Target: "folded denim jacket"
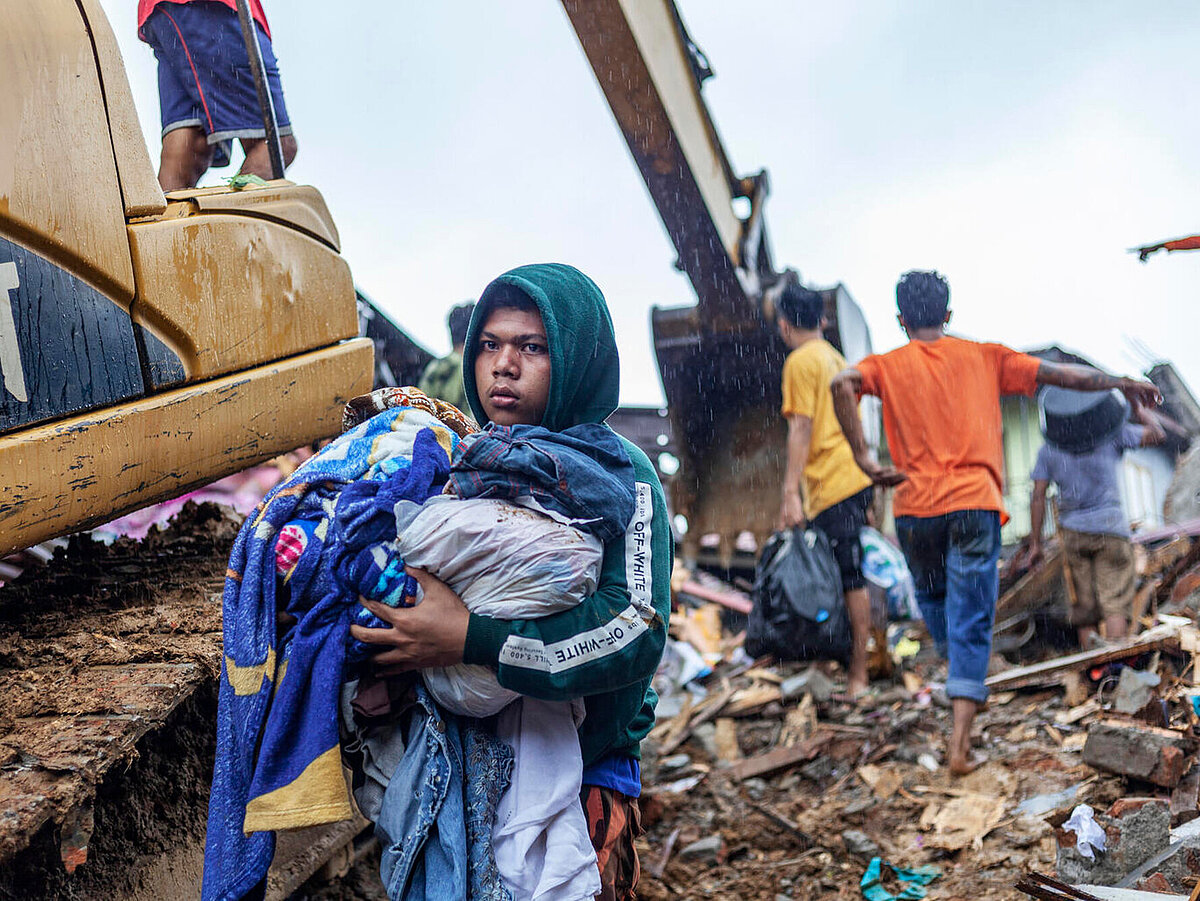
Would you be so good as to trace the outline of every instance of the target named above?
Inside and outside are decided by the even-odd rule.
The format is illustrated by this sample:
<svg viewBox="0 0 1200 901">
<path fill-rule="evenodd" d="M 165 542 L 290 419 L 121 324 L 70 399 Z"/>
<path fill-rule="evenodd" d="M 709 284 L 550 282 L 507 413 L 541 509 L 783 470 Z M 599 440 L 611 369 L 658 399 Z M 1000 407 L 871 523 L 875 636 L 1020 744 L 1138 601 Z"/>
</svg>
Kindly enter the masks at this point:
<svg viewBox="0 0 1200 901">
<path fill-rule="evenodd" d="M 634 513 L 635 478 L 633 465 L 618 435 L 604 424 L 586 423 L 558 431 L 530 425 L 501 426 L 493 423 L 461 440 L 453 456 L 448 490 L 462 498 L 492 498 L 513 500 L 530 497 L 543 511 L 607 542 L 623 535 Z"/>
</svg>

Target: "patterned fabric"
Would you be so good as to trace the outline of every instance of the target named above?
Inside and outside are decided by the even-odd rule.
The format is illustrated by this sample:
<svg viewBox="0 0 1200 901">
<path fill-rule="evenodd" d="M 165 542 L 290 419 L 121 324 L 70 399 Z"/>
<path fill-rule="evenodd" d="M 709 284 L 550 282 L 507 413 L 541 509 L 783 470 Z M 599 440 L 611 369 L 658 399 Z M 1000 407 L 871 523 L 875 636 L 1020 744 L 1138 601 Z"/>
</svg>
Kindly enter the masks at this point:
<svg viewBox="0 0 1200 901">
<path fill-rule="evenodd" d="M 643 834 L 638 800 L 611 789 L 598 786 L 586 785 L 580 796 L 601 875 L 602 889 L 597 898 L 601 901 L 633 901 L 636 897 L 635 890 L 640 877 L 640 865 L 634 843 L 635 839 Z"/>
<path fill-rule="evenodd" d="M 351 399 L 346 405 L 343 415 L 343 431 L 348 431 L 385 410 L 402 407 L 421 410 L 437 418 L 460 438 L 479 431 L 479 427 L 472 418 L 450 403 L 431 397 L 414 387 L 385 387 Z"/>
<path fill-rule="evenodd" d="M 272 491 L 245 522 L 231 552 L 223 602 L 223 661 L 217 720 L 218 737 L 206 843 L 203 899 L 239 899 L 264 877 L 274 853 L 274 830 L 338 821 L 350 816 L 350 804 L 342 774 L 336 708 L 345 664 L 349 622 L 360 594 L 382 600 L 405 593 L 403 569 L 389 581 L 379 564 L 395 557 L 378 551 L 397 536 L 393 508 L 398 500 L 422 501 L 443 489 L 457 435 L 423 409 L 395 408 L 362 423 L 315 455 Z M 290 525 L 283 555 L 285 562 L 300 550 L 284 581 L 278 578 L 280 531 Z M 276 612 L 282 606 L 299 621 L 284 634 L 277 635 Z"/>
<path fill-rule="evenodd" d="M 511 894 L 505 886 L 496 863 L 492 833 L 500 798 L 510 787 L 514 761 L 511 748 L 475 721 L 468 721 L 464 728 L 464 795 L 469 897 L 474 901 L 512 901 Z"/>
</svg>

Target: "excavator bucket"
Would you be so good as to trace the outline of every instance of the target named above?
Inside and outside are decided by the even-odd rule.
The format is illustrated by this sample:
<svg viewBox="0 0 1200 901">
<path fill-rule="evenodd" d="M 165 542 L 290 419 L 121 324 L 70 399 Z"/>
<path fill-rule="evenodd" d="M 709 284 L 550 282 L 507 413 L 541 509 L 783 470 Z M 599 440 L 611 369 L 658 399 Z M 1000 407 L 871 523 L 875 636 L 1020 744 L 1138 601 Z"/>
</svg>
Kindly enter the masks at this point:
<svg viewBox="0 0 1200 901">
<path fill-rule="evenodd" d="M 718 536 L 718 561 L 729 567 L 738 535 L 750 532 L 759 548 L 776 526 L 785 462 L 786 425 L 781 415 L 781 375 L 786 349 L 765 316 L 748 317 L 741 328 L 720 332 L 710 328 L 699 307 L 655 308 L 652 317 L 655 349 L 682 465 L 673 483 L 673 510 L 686 518 L 687 531 L 682 540 L 684 557 L 696 559 L 702 536 Z M 872 352 L 864 315 L 843 286 L 822 290 L 828 324 L 824 336 L 851 361 Z M 878 440 L 878 409 L 869 406 L 865 424 L 869 440 Z"/>
<path fill-rule="evenodd" d="M 563 5 L 678 254 L 677 267 L 686 273 L 698 298 L 697 306 L 653 310 L 652 321 L 655 348 L 673 430 L 679 440 L 681 468 L 673 486 L 673 509 L 688 521 L 682 544 L 685 558 L 695 559 L 702 536 L 718 535 L 721 560 L 728 566 L 738 535 L 750 532 L 760 544 L 775 526 L 783 477 L 785 426 L 780 414 L 780 377 L 786 350 L 774 327 L 774 298 L 793 274 L 775 271 L 763 211 L 770 184 L 765 171 L 742 179 L 735 175 L 702 94 L 702 82 L 713 74 L 707 59 L 689 35 L 673 0 L 563 0 Z M 850 360 L 871 351 L 864 318 L 844 287 L 824 291 L 830 339 Z M 734 204 L 748 202 L 749 214 L 739 218 Z"/>
<path fill-rule="evenodd" d="M 97 0 L 0 0 L 0 134 L 6 135 L 0 153 L 0 469 L 6 485 L 0 501 L 0 554 L 95 525 L 339 431 L 342 404 L 371 387 L 372 343 L 359 337 L 353 280 L 339 252 L 338 232 L 318 191 L 280 180 L 246 190 L 212 188 L 162 195 L 148 156 L 115 38 Z"/>
</svg>

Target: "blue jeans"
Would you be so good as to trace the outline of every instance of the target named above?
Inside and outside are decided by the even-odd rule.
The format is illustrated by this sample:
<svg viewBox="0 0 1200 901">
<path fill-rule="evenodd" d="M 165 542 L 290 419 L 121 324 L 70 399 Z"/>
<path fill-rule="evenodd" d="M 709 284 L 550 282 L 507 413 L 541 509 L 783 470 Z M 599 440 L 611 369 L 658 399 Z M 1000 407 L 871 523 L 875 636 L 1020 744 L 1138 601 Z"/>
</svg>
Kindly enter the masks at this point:
<svg viewBox="0 0 1200 901">
<path fill-rule="evenodd" d="M 999 584 L 997 565 L 1000 547 L 1000 520 L 997 511 L 965 510 L 934 517 L 896 517 L 897 536 L 915 582 L 916 596 L 922 616 L 940 654 L 949 658 L 949 674 L 946 685 L 947 696 L 984 702 L 989 694 L 985 682 L 989 662 L 993 624 Z"/>
<path fill-rule="evenodd" d="M 382 847 L 381 877 L 389 898 L 395 901 L 431 901 L 466 898 L 482 901 L 513 901 L 496 868 L 491 835 L 497 804 L 510 783 L 513 759 L 511 748 L 471 719 L 444 715 L 422 685 L 418 682 L 415 705 L 407 731 L 405 753 L 386 788 L 374 831 Z"/>
</svg>

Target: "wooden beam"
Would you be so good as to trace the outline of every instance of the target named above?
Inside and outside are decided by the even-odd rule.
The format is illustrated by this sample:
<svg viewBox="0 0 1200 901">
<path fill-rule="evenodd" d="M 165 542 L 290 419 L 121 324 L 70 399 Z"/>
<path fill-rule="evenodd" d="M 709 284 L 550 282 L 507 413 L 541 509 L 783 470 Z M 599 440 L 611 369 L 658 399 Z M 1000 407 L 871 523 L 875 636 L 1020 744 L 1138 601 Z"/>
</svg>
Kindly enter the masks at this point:
<svg viewBox="0 0 1200 901">
<path fill-rule="evenodd" d="M 1122 644 L 1073 654 L 1010 670 L 985 679 L 986 686 L 993 691 L 1002 691 L 1039 684 L 1054 683 L 1061 674 L 1159 649 L 1178 641 L 1179 629 L 1173 625 L 1160 625 Z"/>
<path fill-rule="evenodd" d="M 791 747 L 779 747 L 736 763 L 729 768 L 730 778 L 737 781 L 768 774 L 811 760 L 832 741 L 832 735 L 827 732 L 818 732 L 810 738 Z"/>
</svg>

